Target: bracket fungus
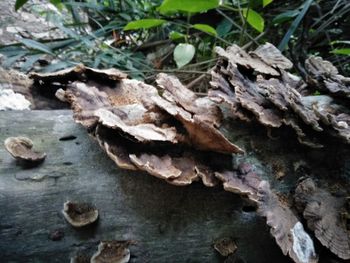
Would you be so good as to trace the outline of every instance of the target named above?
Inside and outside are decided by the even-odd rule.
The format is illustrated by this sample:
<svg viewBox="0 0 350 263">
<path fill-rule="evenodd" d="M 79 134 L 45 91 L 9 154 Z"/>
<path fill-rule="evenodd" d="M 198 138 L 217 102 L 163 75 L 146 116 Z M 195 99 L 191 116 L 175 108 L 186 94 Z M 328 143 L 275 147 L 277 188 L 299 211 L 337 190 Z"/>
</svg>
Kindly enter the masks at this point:
<svg viewBox="0 0 350 263">
<path fill-rule="evenodd" d="M 334 196 L 324 189 L 318 188 L 315 182 L 311 178 L 307 178 L 299 183 L 295 191 L 295 201 L 297 206 L 302 213 L 307 222 L 309 228 L 314 232 L 316 237 L 321 243 L 324 246 L 339 257 L 346 260 L 350 259 L 350 232 L 349 223 L 350 213 L 349 200 L 345 197 Z"/>
<path fill-rule="evenodd" d="M 77 228 L 86 226 L 91 224 L 95 222 L 98 218 L 99 214 L 97 209 L 92 205 L 88 203 L 81 203 L 68 201 L 64 203 L 64 207 L 62 211 L 63 214 L 65 218 L 72 226 Z"/>
<path fill-rule="evenodd" d="M 121 168 L 135 170 L 143 170 L 174 185 L 187 185 L 195 181 L 201 180 L 208 186 L 214 186 L 218 181 L 214 176 L 215 160 L 207 166 L 207 156 L 211 156 L 213 160 L 225 159 L 229 160 L 232 153 L 243 153 L 242 149 L 228 140 L 219 129 L 222 118 L 221 110 L 217 105 L 207 98 L 199 98 L 196 94 L 185 87 L 176 77 L 160 73 L 157 79 L 158 88 L 136 80 L 127 79 L 125 75 L 116 73 L 112 76 L 108 76 L 108 69 L 102 72 L 81 66 L 56 73 L 32 75 L 36 83 L 44 83 L 49 84 L 55 81 L 61 83 L 58 95 L 60 100 L 68 101 L 73 109 L 75 121 L 83 125 L 94 136 L 110 158 Z M 101 81 L 108 78 L 107 82 Z M 163 92 L 158 92 L 159 88 Z"/>
<path fill-rule="evenodd" d="M 258 202 L 258 189 L 261 179 L 253 170 L 252 166 L 248 164 L 241 164 L 237 171 L 216 172 L 215 175 L 219 180 L 223 182 L 223 186 L 226 191 L 232 192 L 238 194 L 242 196 L 248 197 L 248 199 L 254 202 Z"/>
<path fill-rule="evenodd" d="M 287 72 L 294 65 L 271 44 L 268 43 L 251 52 L 247 52 L 235 45 L 226 49 L 216 48 L 219 59 L 211 75 L 210 89 L 207 97 L 200 97 L 183 85 L 176 77 L 162 73 L 158 75 L 154 86 L 132 79 L 117 70 L 97 70 L 81 66 L 49 74 L 31 74 L 35 86 L 46 87 L 61 100 L 71 105 L 75 121 L 84 126 L 110 158 L 120 167 L 124 169 L 144 171 L 171 184 L 181 186 L 188 185 L 196 181 L 202 181 L 205 186 L 214 186 L 222 183 L 225 190 L 246 197 L 258 206 L 260 214 L 265 217 L 278 246 L 297 263 L 313 263 L 318 261 L 313 242 L 289 204 L 280 200 L 267 183 L 256 174 L 250 165 L 244 164 L 235 169 L 232 160 L 232 154 L 244 153 L 243 149 L 228 139 L 220 128 L 224 119 L 221 104 L 228 106 L 230 116 L 244 122 L 255 122 L 268 129 L 280 130 L 285 126 L 295 133 L 299 143 L 315 148 L 320 148 L 329 143 L 329 135 L 350 144 L 350 111 L 344 102 L 349 96 L 349 79 L 340 75 L 333 65 L 320 59 L 312 58 L 306 61 L 309 77 L 305 82 L 298 77 Z M 343 238 L 338 246 L 334 237 L 341 230 L 339 226 L 332 226 L 323 230 L 317 222 L 336 216 L 321 217 L 313 209 L 312 204 L 308 209 L 308 199 L 303 199 L 304 215 L 310 228 L 314 230 L 317 238 L 328 244 L 331 251 L 343 258 L 349 257 L 345 250 L 350 251 Z M 101 242 L 98 253 L 93 256 L 90 262 L 128 262 L 130 255 L 127 243 L 114 242 Z M 81 211 L 71 204 L 67 206 L 65 216 L 70 223 L 71 216 L 81 222 L 85 212 L 97 220 L 98 215 L 97 210 Z M 318 84 L 327 95 L 312 96 Z M 319 200 L 320 206 L 329 207 L 328 200 Z M 313 194 L 312 198 L 318 198 L 318 194 Z M 70 216 L 68 210 L 74 211 Z M 315 218 L 309 214 L 317 214 Z M 94 220 L 84 220 L 90 223 Z"/>
<path fill-rule="evenodd" d="M 331 63 L 315 57 L 311 57 L 305 62 L 308 73 L 307 83 L 285 71 L 292 67 L 292 63 L 286 58 L 270 43 L 258 47 L 255 51 L 248 53 L 234 45 L 224 50 L 220 47 L 216 50 L 220 58 L 212 73 L 211 88 L 207 95 L 215 102 L 228 105 L 232 116 L 237 119 L 250 122 L 255 120 L 267 128 L 280 128 L 287 125 L 294 130 L 299 142 L 313 148 L 323 147 L 328 141 L 323 138 L 329 135 L 342 139 L 345 143 L 350 143 L 350 113 L 341 100 L 350 96 L 350 79 L 338 74 L 337 70 Z M 333 97 L 334 101 L 327 102 L 322 108 L 317 107 L 319 96 L 313 96 L 314 90 L 319 88 Z M 312 106 L 308 102 L 310 96 L 313 100 Z"/>
<path fill-rule="evenodd" d="M 37 164 L 43 162 L 46 157 L 46 153 L 39 152 L 33 151 L 33 143 L 29 138 L 23 137 L 10 137 L 5 140 L 4 144 L 6 149 L 15 159 L 33 164 Z"/>
<path fill-rule="evenodd" d="M 118 241 L 112 240 L 114 241 L 101 241 L 98 247 L 98 251 L 93 255 L 90 262 L 93 263 L 125 263 L 129 262 L 130 258 L 130 251 L 128 247 L 136 242 L 132 241 Z"/>
<path fill-rule="evenodd" d="M 233 240 L 229 237 L 225 237 L 219 239 L 214 242 L 214 249 L 220 253 L 223 257 L 227 257 L 232 254 L 237 250 L 237 246 Z"/>
<path fill-rule="evenodd" d="M 270 231 L 276 242 L 281 249 L 284 255 L 288 255 L 297 263 L 313 263 L 318 261 L 313 242 L 311 238 L 304 229 L 303 225 L 292 211 L 288 204 L 283 203 L 278 197 L 270 188 L 269 183 L 265 181 L 262 181 L 259 186 L 259 190 L 258 194 L 259 198 L 259 213 L 266 218 L 267 224 L 271 227 Z"/>
</svg>

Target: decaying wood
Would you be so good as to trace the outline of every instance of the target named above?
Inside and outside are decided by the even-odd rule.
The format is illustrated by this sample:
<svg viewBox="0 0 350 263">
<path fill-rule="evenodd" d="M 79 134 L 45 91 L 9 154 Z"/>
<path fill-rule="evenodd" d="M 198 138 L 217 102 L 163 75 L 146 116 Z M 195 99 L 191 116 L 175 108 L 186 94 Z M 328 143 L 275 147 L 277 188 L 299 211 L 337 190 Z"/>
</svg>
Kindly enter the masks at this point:
<svg viewBox="0 0 350 263">
<path fill-rule="evenodd" d="M 89 260 L 97 250 L 100 242 L 108 240 L 136 240 L 136 244 L 129 247 L 131 263 L 166 262 L 180 263 L 197 261 L 207 263 L 219 263 L 225 260 L 213 247 L 215 240 L 229 237 L 233 239 L 238 247 L 234 255 L 246 262 L 258 262 L 265 263 L 290 261 L 280 251 L 271 238 L 263 220 L 254 212 L 241 212 L 247 204 L 237 196 L 222 190 L 221 187 L 207 188 L 197 184 L 186 187 L 176 187 L 140 172 L 119 170 L 80 125 L 75 124 L 70 111 L 55 110 L 51 111 L 0 112 L 0 142 L 19 133 L 33 139 L 34 144 L 38 150 L 47 152 L 48 157 L 40 166 L 29 169 L 23 169 L 4 148 L 0 146 L 0 253 L 2 262 L 68 262 L 72 258 L 76 260 L 81 259 Z M 89 202 L 99 209 L 100 216 L 97 223 L 82 229 L 76 229 L 67 223 L 62 213 L 62 205 L 68 200 Z M 48 236 L 54 231 L 65 234 L 60 240 L 54 241 Z M 249 129 L 245 133 L 241 130 L 237 134 L 249 139 Z M 69 136 L 76 139 L 64 140 L 58 139 Z"/>
<path fill-rule="evenodd" d="M 322 60 L 310 58 L 307 62 L 311 77 L 305 82 L 286 71 L 292 67 L 292 63 L 279 52 L 273 45 L 267 43 L 256 50 L 248 53 L 234 45 L 225 50 L 217 48 L 220 59 L 212 74 L 211 89 L 208 97 L 200 98 L 184 86 L 176 77 L 163 74 L 158 75 L 156 88 L 140 81 L 128 79 L 126 75 L 116 70 L 97 70 L 79 66 L 56 73 L 44 74 L 31 74 L 34 81 L 33 90 L 47 88 L 50 94 L 56 94 L 60 100 L 71 105 L 76 122 L 82 124 L 117 165 L 125 169 L 144 171 L 177 186 L 189 185 L 196 181 L 201 181 L 207 186 L 223 185 L 224 189 L 248 198 L 258 206 L 260 214 L 265 217 L 277 244 L 285 255 L 289 255 L 296 263 L 310 263 L 317 262 L 318 258 L 312 238 L 304 229 L 302 222 L 292 208 L 290 203 L 282 200 L 269 186 L 275 179 L 281 179 L 281 173 L 286 177 L 287 171 L 279 171 L 275 178 L 263 169 L 253 169 L 260 161 L 246 162 L 250 158 L 231 154 L 249 153 L 249 148 L 264 157 L 257 158 L 275 166 L 273 162 L 278 161 L 283 170 L 292 167 L 289 152 L 284 152 L 287 156 L 277 155 L 259 145 L 266 136 L 254 141 L 253 134 L 249 134 L 249 144 L 246 140 L 242 145 L 223 129 L 224 112 L 216 103 L 229 105 L 228 113 L 236 119 L 250 122 L 251 127 L 265 127 L 269 129 L 269 137 L 272 138 L 271 129 L 282 131 L 282 136 L 290 131 L 283 126 L 292 128 L 302 144 L 314 148 L 322 148 L 317 153 L 328 154 L 338 142 L 342 146 L 347 157 L 349 153 L 343 143 L 350 144 L 350 116 L 348 106 L 343 102 L 347 99 L 348 79 L 338 74 L 335 68 Z M 272 143 L 273 146 L 287 147 L 287 141 L 296 149 L 292 156 L 305 152 L 303 146 L 296 147 L 293 137 L 286 141 Z M 322 86 L 327 95 L 313 96 L 315 84 Z M 329 249 L 342 258 L 347 259 L 347 254 L 341 251 L 345 246 Z M 317 228 L 308 222 L 308 227 L 315 231 L 317 237 L 324 243 L 317 233 Z M 315 168 L 316 160 L 305 162 L 307 166 Z M 306 173 L 303 172 L 294 177 L 294 182 Z M 289 183 L 287 187 L 290 191 L 294 190 L 294 185 Z M 238 126 L 230 126 L 229 129 L 232 133 Z M 290 174 L 297 174 L 299 169 L 295 168 Z"/>
<path fill-rule="evenodd" d="M 315 232 L 316 238 L 325 246 L 342 259 L 350 259 L 350 230 L 349 226 L 350 212 L 349 199 L 345 196 L 336 196 L 332 195 L 326 190 L 318 188 L 315 183 L 311 178 L 307 178 L 298 184 L 295 194 L 296 203 L 302 213 L 308 224 L 308 227 Z"/>
<path fill-rule="evenodd" d="M 266 217 L 267 223 L 271 228 L 271 233 L 275 238 L 276 242 L 279 246 L 284 254 L 290 256 L 296 263 L 313 262 L 318 262 L 313 242 L 309 234 L 305 231 L 303 226 L 295 214 L 294 214 L 289 205 L 280 201 L 277 195 L 271 191 L 268 181 L 262 181 L 259 186 L 258 194 L 259 198 L 259 209 L 261 214 Z"/>
</svg>

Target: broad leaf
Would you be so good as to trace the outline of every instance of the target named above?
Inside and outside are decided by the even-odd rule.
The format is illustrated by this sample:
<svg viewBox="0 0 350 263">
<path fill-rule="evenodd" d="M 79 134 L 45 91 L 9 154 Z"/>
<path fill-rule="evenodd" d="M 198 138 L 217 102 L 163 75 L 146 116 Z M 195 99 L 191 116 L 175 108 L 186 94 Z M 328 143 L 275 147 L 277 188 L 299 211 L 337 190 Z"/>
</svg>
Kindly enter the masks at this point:
<svg viewBox="0 0 350 263">
<path fill-rule="evenodd" d="M 263 2 L 263 7 L 265 7 L 274 1 L 272 0 L 262 0 Z"/>
<path fill-rule="evenodd" d="M 41 43 L 34 40 L 28 39 L 23 39 L 25 38 L 18 40 L 25 45 L 28 48 L 41 51 L 42 52 L 47 53 L 53 55 L 53 53 L 51 49 L 47 46 Z"/>
<path fill-rule="evenodd" d="M 27 2 L 29 1 L 27 0 L 16 0 L 15 5 L 15 9 L 16 11 L 20 8 Z"/>
<path fill-rule="evenodd" d="M 181 43 L 177 45 L 174 51 L 174 59 L 176 63 L 178 68 L 180 68 L 189 63 L 193 58 L 195 54 L 195 47 L 193 46 L 194 45 Z"/>
<path fill-rule="evenodd" d="M 224 18 L 218 25 L 216 29 L 217 33 L 220 37 L 222 37 L 229 33 L 231 30 L 233 25 L 228 19 Z"/>
<path fill-rule="evenodd" d="M 343 48 L 341 49 L 335 49 L 331 51 L 331 53 L 341 55 L 350 55 L 350 48 Z"/>
<path fill-rule="evenodd" d="M 183 11 L 193 13 L 202 12 L 215 8 L 219 6 L 219 0 L 164 0 L 159 9 L 160 13 L 165 13 L 175 11 Z"/>
<path fill-rule="evenodd" d="M 146 29 L 158 26 L 163 24 L 168 21 L 161 19 L 142 19 L 140 20 L 132 21 L 127 24 L 124 28 L 125 31 L 130 30 L 142 29 Z"/>
<path fill-rule="evenodd" d="M 196 29 L 202 31 L 211 35 L 212 35 L 216 36 L 217 34 L 216 30 L 212 27 L 208 25 L 204 24 L 197 24 L 193 25 L 194 26 L 192 27 Z"/>
<path fill-rule="evenodd" d="M 242 9 L 243 15 L 247 20 L 248 23 L 255 29 L 260 32 L 263 32 L 264 30 L 264 20 L 262 16 L 258 13 L 255 11 L 251 9 L 244 8 Z"/>
<path fill-rule="evenodd" d="M 172 31 L 171 33 L 170 31 L 169 38 L 172 40 L 176 40 L 181 39 L 185 37 L 185 35 L 181 33 L 176 31 Z"/>
</svg>

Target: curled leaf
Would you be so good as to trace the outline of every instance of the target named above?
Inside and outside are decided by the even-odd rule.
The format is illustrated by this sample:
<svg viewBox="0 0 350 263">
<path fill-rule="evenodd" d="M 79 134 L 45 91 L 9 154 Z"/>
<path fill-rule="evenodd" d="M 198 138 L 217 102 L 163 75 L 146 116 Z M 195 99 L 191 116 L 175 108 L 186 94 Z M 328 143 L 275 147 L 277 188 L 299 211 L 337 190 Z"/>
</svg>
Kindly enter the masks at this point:
<svg viewBox="0 0 350 263">
<path fill-rule="evenodd" d="M 216 30 L 212 27 L 208 25 L 204 24 L 196 24 L 192 26 L 194 27 L 192 28 L 194 28 L 201 31 L 209 34 L 212 35 L 216 36 L 217 34 Z"/>
<path fill-rule="evenodd" d="M 177 45 L 174 51 L 174 59 L 176 63 L 178 68 L 180 68 L 184 66 L 190 62 L 193 58 L 195 54 L 195 47 L 193 46 L 194 45 L 181 43 Z"/>
<path fill-rule="evenodd" d="M 255 29 L 260 32 L 263 32 L 264 30 L 264 18 L 258 13 L 252 9 L 244 8 L 242 10 L 244 16 L 249 24 Z"/>
</svg>

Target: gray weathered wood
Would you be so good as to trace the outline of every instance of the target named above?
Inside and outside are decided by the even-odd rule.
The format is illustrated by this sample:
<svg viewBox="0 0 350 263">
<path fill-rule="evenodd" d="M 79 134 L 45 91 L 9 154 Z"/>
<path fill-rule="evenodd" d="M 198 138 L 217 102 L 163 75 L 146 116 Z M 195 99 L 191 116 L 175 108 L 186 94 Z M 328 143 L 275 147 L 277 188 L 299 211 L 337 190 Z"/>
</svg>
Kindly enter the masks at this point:
<svg viewBox="0 0 350 263">
<path fill-rule="evenodd" d="M 0 262 L 69 262 L 69 258 L 80 251 L 90 254 L 96 250 L 99 240 L 115 239 L 119 240 L 130 239 L 137 240 L 137 244 L 131 247 L 131 262 L 221 262 L 225 261 L 212 247 L 213 240 L 222 237 L 232 237 L 238 245 L 237 255 L 247 262 L 290 262 L 288 258 L 284 257 L 270 236 L 264 221 L 254 212 L 242 212 L 242 208 L 245 204 L 240 198 L 219 188 L 210 189 L 198 184 L 187 187 L 175 187 L 145 174 L 120 170 L 114 164 L 80 126 L 74 123 L 70 111 L 25 111 L 21 112 L 0 112 L 0 142 L 11 136 L 26 136 L 33 140 L 36 148 L 47 153 L 47 157 L 44 163 L 38 167 L 27 169 L 20 167 L 1 145 L 0 149 Z M 100 219 L 95 226 L 77 230 L 68 225 L 61 212 L 63 203 L 68 200 L 88 201 L 95 204 L 100 210 Z M 60 229 L 65 233 L 61 241 L 53 241 L 48 238 L 48 234 L 55 229 Z M 76 140 L 60 141 L 59 138 L 66 135 L 77 136 Z"/>
</svg>

